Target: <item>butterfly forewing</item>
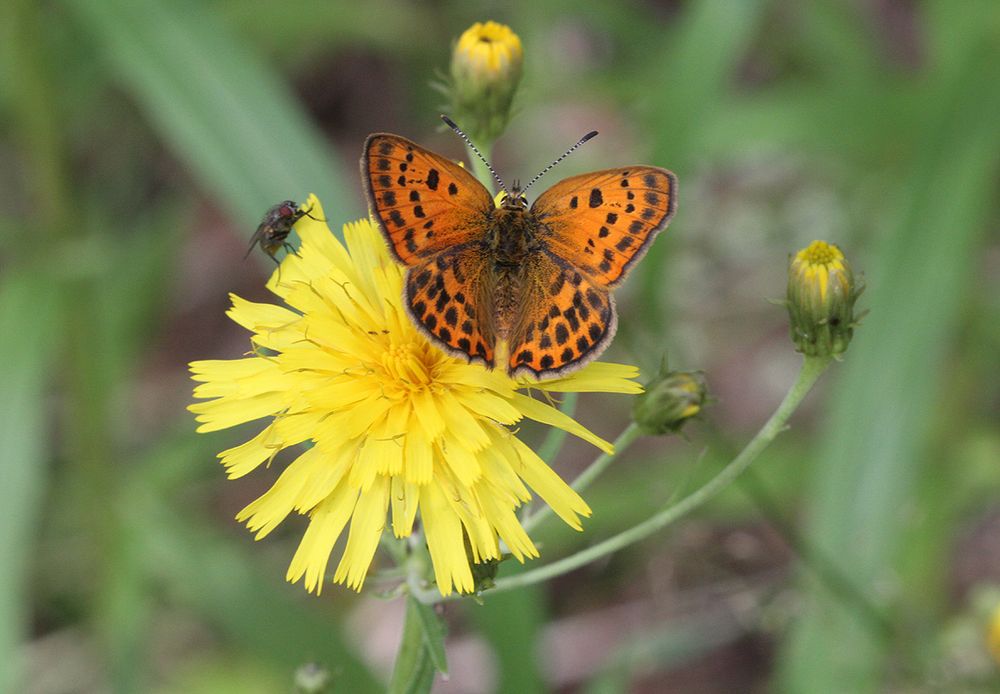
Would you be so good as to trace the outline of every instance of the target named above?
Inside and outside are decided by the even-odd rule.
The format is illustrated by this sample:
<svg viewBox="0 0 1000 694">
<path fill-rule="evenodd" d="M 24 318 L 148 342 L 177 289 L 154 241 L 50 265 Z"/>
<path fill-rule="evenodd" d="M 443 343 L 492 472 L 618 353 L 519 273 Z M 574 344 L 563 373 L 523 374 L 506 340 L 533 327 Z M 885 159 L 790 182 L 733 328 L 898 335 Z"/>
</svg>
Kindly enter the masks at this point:
<svg viewBox="0 0 1000 694">
<path fill-rule="evenodd" d="M 545 191 L 532 206 L 531 211 L 542 225 L 542 237 L 551 252 L 584 272 L 600 286 L 613 287 L 622 281 L 632 265 L 642 257 L 658 232 L 668 224 L 676 206 L 676 178 L 672 172 L 657 167 L 633 166 L 594 172 L 565 179 Z"/>
<path fill-rule="evenodd" d="M 446 158 L 429 151 L 402 137 L 389 134 L 372 134 L 366 141 L 361 162 L 362 176 L 371 210 L 396 257 L 404 264 L 411 266 L 444 251 L 484 235 L 487 216 L 494 206 L 490 192 L 466 170 Z"/>
</svg>

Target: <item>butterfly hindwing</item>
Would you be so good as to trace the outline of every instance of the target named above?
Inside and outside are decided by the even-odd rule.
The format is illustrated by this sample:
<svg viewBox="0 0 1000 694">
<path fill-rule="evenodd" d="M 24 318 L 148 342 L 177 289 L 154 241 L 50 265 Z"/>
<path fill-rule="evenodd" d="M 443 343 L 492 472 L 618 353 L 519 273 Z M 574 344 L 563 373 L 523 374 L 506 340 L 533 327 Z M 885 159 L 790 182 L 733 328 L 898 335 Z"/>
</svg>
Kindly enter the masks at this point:
<svg viewBox="0 0 1000 694">
<path fill-rule="evenodd" d="M 633 264 L 643 256 L 658 232 L 668 224 L 676 208 L 676 176 L 671 172 L 657 167 L 633 166 L 590 173 L 564 179 L 544 192 L 531 207 L 531 212 L 547 231 L 543 237 L 548 248 L 552 253 L 583 271 L 600 286 L 610 288 L 621 282 Z"/>
<path fill-rule="evenodd" d="M 515 375 L 529 375 L 538 378 L 555 376 L 581 367 L 598 356 L 613 339 L 617 323 L 614 301 L 608 290 L 573 266 L 545 251 L 533 257 L 527 276 L 533 280 L 525 289 L 521 312 L 522 318 L 512 333 L 508 370 Z"/>
<path fill-rule="evenodd" d="M 479 237 L 484 233 L 485 219 L 494 206 L 490 192 L 467 171 L 450 160 L 397 135 L 378 133 L 367 137 L 361 162 L 361 171 L 370 209 L 397 259 L 405 265 L 412 266 L 434 255 Z"/>
<path fill-rule="evenodd" d="M 442 253 L 407 270 L 405 282 L 404 301 L 410 316 L 428 337 L 449 353 L 494 367 L 495 330 L 493 317 L 495 313 L 493 289 L 488 280 L 491 276 L 489 265 L 492 261 L 476 243 L 467 245 Z"/>
</svg>

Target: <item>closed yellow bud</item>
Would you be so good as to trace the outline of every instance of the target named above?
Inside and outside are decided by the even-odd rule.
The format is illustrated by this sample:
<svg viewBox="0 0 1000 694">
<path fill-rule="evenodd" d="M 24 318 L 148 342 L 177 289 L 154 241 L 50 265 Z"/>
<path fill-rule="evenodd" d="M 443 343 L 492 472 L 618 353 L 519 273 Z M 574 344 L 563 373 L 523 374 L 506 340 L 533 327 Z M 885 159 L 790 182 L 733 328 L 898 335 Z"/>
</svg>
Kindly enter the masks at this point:
<svg viewBox="0 0 1000 694">
<path fill-rule="evenodd" d="M 474 24 L 462 34 L 454 48 L 451 64 L 451 79 L 452 115 L 475 142 L 490 145 L 502 133 L 510 118 L 512 101 L 522 75 L 523 53 L 520 39 L 509 27 L 492 21 Z"/>
<path fill-rule="evenodd" d="M 821 241 L 815 241 L 793 256 L 790 262 L 786 305 L 789 309 L 791 336 L 798 351 L 808 356 L 834 356 L 847 350 L 857 322 L 854 315 L 854 305 L 864 286 L 856 283 L 853 273 L 843 254 L 837 246 Z"/>
</svg>

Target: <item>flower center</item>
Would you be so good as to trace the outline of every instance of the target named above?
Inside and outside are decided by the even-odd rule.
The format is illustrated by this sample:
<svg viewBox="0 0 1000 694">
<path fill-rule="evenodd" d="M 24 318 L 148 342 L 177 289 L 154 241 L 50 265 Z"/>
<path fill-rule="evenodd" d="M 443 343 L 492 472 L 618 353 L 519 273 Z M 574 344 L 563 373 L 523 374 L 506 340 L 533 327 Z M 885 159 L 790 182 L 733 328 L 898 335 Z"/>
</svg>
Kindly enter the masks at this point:
<svg viewBox="0 0 1000 694">
<path fill-rule="evenodd" d="M 821 241 L 815 241 L 801 252 L 800 258 L 808 265 L 831 265 L 843 260 L 843 255 L 836 247 Z"/>
<path fill-rule="evenodd" d="M 425 387 L 431 383 L 432 378 L 426 364 L 420 359 L 417 346 L 410 342 L 399 344 L 392 344 L 383 354 L 381 363 L 389 379 L 394 381 L 396 385 L 406 390 L 415 390 Z"/>
</svg>

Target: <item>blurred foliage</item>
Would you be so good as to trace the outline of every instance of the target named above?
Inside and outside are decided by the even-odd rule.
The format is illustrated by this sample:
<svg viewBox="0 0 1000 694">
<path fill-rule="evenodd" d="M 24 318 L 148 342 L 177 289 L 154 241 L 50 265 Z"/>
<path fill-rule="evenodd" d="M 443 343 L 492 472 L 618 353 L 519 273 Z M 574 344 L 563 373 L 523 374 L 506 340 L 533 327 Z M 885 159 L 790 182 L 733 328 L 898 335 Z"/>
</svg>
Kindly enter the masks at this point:
<svg viewBox="0 0 1000 694">
<path fill-rule="evenodd" d="M 0 8 L 0 336 L 0 440 L 4 443 L 0 583 L 0 689 L 36 692 L 119 691 L 289 691 L 298 666 L 312 661 L 330 670 L 334 691 L 379 691 L 388 680 L 404 602 L 380 602 L 331 588 L 320 600 L 281 582 L 301 525 L 255 545 L 231 517 L 265 487 L 258 481 L 225 482 L 213 456 L 239 436 L 194 436 L 185 363 L 195 358 L 233 358 L 246 350 L 245 336 L 222 317 L 228 291 L 264 301 L 263 266 L 240 262 L 257 218 L 276 201 L 316 192 L 340 222 L 364 211 L 355 167 L 368 132 L 395 131 L 458 157 L 462 145 L 437 127 L 440 98 L 428 85 L 447 65 L 451 42 L 474 20 L 509 22 L 525 46 L 525 74 L 512 125 L 493 153 L 504 177 L 530 176 L 590 128 L 602 133 L 549 178 L 633 162 L 667 166 L 680 176 L 678 217 L 618 294 L 623 320 L 609 358 L 637 363 L 651 374 L 666 349 L 677 368 L 704 370 L 716 404 L 679 439 L 642 441 L 586 494 L 595 512 L 582 535 L 551 524 L 538 530 L 545 562 L 627 527 L 716 471 L 767 416 L 796 368 L 782 310 L 764 301 L 782 295 L 787 254 L 820 236 L 841 246 L 869 282 L 860 306 L 871 310 L 844 359 L 741 491 L 734 489 L 672 532 L 537 589 L 448 608 L 450 691 L 540 691 L 569 686 L 610 693 L 644 685 L 676 691 L 992 691 L 1000 687 L 1000 672 L 974 637 L 991 584 L 1000 584 L 1000 452 L 998 174 L 1000 158 L 1000 4 L 986 0 L 901 2 L 816 0 L 651 0 L 506 4 L 320 1 L 10 0 Z M 628 422 L 629 401 L 583 399 L 577 413 L 600 434 L 611 438 Z M 556 462 L 566 476 L 582 469 L 594 452 L 570 440 Z"/>
</svg>

